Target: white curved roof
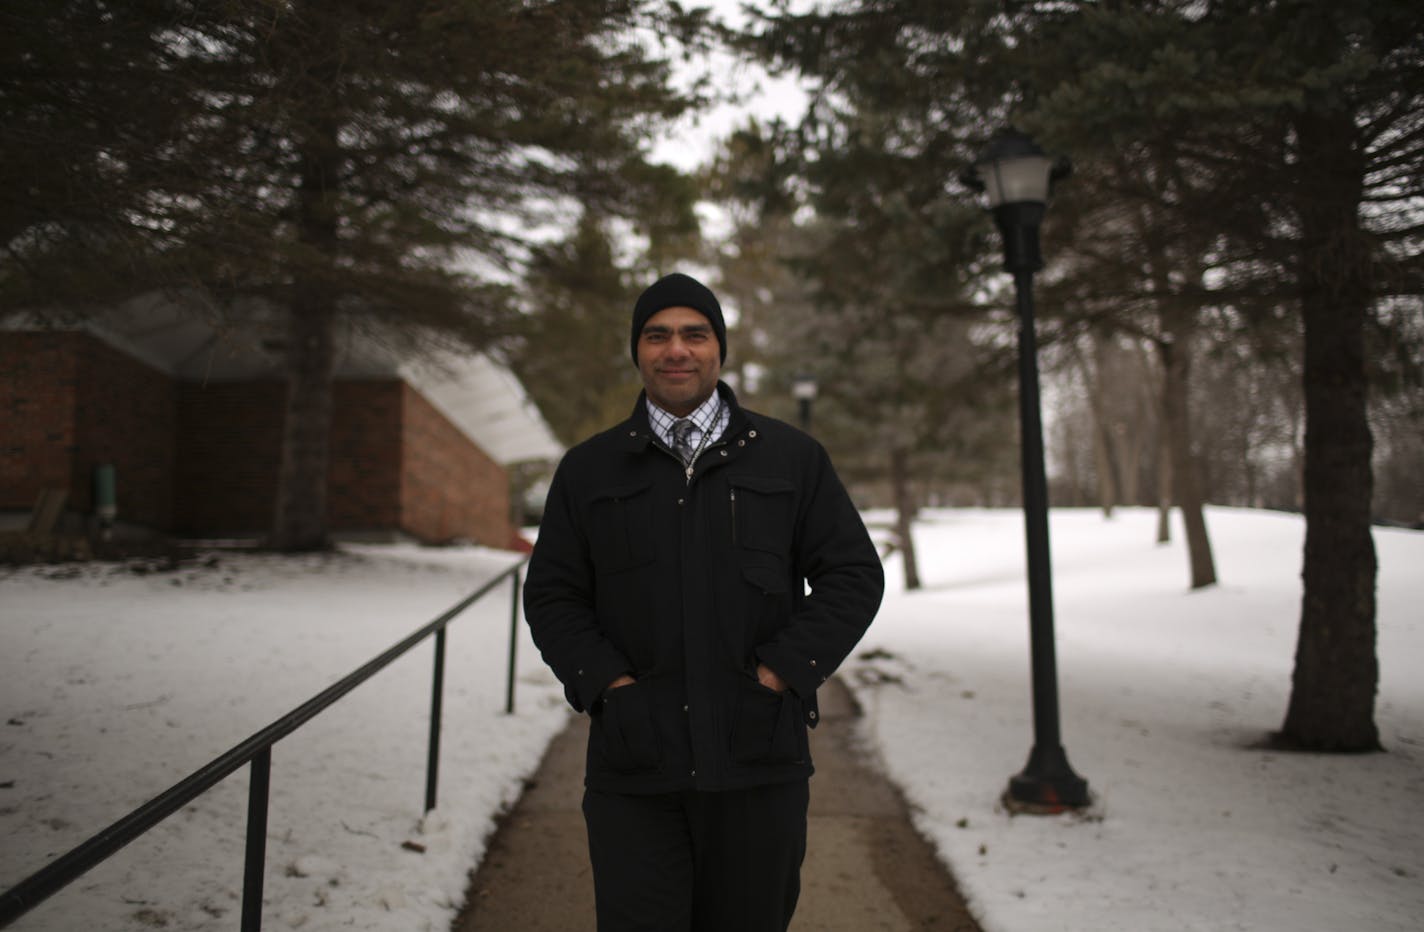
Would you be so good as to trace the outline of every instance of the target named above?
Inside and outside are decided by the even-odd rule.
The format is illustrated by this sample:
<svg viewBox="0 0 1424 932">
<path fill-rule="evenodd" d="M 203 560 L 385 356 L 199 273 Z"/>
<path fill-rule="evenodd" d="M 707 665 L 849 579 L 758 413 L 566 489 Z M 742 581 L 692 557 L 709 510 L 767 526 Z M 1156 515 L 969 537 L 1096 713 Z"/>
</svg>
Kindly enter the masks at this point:
<svg viewBox="0 0 1424 932">
<path fill-rule="evenodd" d="M 563 454 L 562 448 L 514 373 L 485 354 L 465 356 L 402 364 L 398 370 L 400 376 L 423 395 L 495 460 L 505 465 L 532 460 L 554 460 Z"/>
</svg>

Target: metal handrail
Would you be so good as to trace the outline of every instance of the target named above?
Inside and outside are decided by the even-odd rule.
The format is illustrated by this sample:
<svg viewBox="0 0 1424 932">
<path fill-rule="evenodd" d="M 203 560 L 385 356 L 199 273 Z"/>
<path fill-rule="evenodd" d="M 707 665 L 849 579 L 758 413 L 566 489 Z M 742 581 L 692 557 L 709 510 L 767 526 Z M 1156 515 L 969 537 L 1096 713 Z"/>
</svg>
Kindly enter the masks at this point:
<svg viewBox="0 0 1424 932">
<path fill-rule="evenodd" d="M 506 714 L 514 712 L 514 671 L 518 623 L 520 572 L 527 557 L 492 578 L 470 595 L 380 655 L 202 767 L 178 783 L 0 894 L 0 929 L 7 926 L 246 764 L 251 763 L 241 932 L 260 932 L 271 755 L 271 747 L 432 634 L 436 635 L 435 666 L 432 681 L 432 707 L 425 804 L 426 813 L 435 807 L 444 665 L 445 629 L 449 622 L 508 578 L 513 580 L 506 705 Z"/>
</svg>

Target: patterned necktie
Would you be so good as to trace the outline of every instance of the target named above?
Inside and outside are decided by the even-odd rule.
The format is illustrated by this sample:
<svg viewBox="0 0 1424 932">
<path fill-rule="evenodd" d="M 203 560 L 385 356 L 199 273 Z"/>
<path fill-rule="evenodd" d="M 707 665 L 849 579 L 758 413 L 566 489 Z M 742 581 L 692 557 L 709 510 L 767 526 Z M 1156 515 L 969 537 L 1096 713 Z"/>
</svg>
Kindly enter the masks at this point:
<svg viewBox="0 0 1424 932">
<path fill-rule="evenodd" d="M 694 425 L 690 419 L 677 419 L 672 426 L 673 447 L 685 464 L 690 464 L 694 454 L 690 440 L 690 436 Z"/>
</svg>

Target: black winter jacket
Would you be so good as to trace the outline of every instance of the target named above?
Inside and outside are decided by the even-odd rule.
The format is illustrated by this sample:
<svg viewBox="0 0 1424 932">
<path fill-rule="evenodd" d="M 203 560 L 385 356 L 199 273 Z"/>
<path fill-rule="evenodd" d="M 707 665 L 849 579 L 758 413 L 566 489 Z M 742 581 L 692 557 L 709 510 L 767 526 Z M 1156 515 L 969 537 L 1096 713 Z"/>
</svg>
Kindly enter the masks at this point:
<svg viewBox="0 0 1424 932">
<path fill-rule="evenodd" d="M 805 730 L 817 722 L 816 690 L 850 653 L 877 611 L 883 591 L 883 573 L 875 548 L 823 448 L 809 436 L 782 422 L 740 408 L 728 386 L 718 384 L 732 417 L 721 439 L 704 450 L 689 481 L 679 459 L 652 433 L 641 396 L 629 420 L 569 450 L 553 479 L 524 589 L 525 612 L 535 642 L 576 710 L 592 713 L 585 784 L 594 789 L 630 793 L 733 789 L 803 778 L 812 772 Z M 758 660 L 777 672 L 791 687 L 781 695 L 760 685 L 754 673 Z M 637 683 L 605 693 L 605 688 L 623 672 L 634 676 Z"/>
</svg>

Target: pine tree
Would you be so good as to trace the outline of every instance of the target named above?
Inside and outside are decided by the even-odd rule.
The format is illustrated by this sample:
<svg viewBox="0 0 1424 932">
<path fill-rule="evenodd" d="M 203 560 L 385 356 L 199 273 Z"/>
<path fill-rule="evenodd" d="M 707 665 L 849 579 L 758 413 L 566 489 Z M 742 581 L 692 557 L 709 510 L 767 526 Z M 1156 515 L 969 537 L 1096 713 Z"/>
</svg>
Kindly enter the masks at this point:
<svg viewBox="0 0 1424 932">
<path fill-rule="evenodd" d="M 0 306 L 57 318 L 81 314 L 88 308 L 125 298 L 151 285 L 148 275 L 167 236 L 153 192 L 168 181 L 164 153 L 183 138 L 186 120 L 200 107 L 193 88 L 180 74 L 180 55 L 169 38 L 181 23 L 181 11 L 163 0 L 113 4 L 97 0 L 15 0 L 0 10 L 0 118 L 5 128 L 0 139 Z"/>
<path fill-rule="evenodd" d="M 1420 293 L 1420 238 L 1409 204 L 1421 193 L 1424 111 L 1424 22 L 1410 4 L 1383 2 L 1350 9 L 1312 0 L 1284 3 L 1164 4 L 1111 17 L 1088 9 L 1049 24 L 1025 54 L 1047 54 L 1036 80 L 1043 92 L 1030 111 L 1045 133 L 1068 144 L 1094 138 L 1119 147 L 1132 138 L 1185 179 L 1180 199 L 1166 206 L 1185 224 L 1215 231 L 1239 261 L 1225 266 L 1235 290 L 1268 295 L 1298 310 L 1304 334 L 1306 544 L 1302 614 L 1291 701 L 1281 740 L 1321 750 L 1365 750 L 1379 746 L 1372 710 L 1377 678 L 1374 611 L 1375 556 L 1370 531 L 1372 440 L 1367 419 L 1365 334 L 1376 303 L 1400 293 Z M 1249 313 L 1266 303 L 1247 299 L 1234 302 Z"/>
<path fill-rule="evenodd" d="M 1374 553 L 1369 531 L 1371 439 L 1366 414 L 1365 330 L 1380 302 L 1420 294 L 1424 257 L 1416 208 L 1424 183 L 1424 21 L 1406 0 L 1344 6 L 1320 0 L 1197 2 L 1013 4 L 866 1 L 823 13 L 776 16 L 760 42 L 765 54 L 818 76 L 823 91 L 819 116 L 832 126 L 849 126 L 838 105 L 886 88 L 884 115 L 906 134 L 935 139 L 939 163 L 924 168 L 946 178 L 972 157 L 971 138 L 1011 119 L 1051 150 L 1071 152 L 1077 161 L 1124 168 L 1101 173 L 1089 196 L 1100 202 L 1151 210 L 1152 230 L 1168 233 L 1169 266 L 1137 275 L 1138 287 L 1179 319 L 1216 304 L 1250 317 L 1292 308 L 1304 330 L 1306 552 L 1300 640 L 1283 741 L 1315 749 L 1360 750 L 1379 746 L 1372 712 L 1378 670 L 1374 653 Z M 1131 258 L 1103 250 L 1096 268 L 1130 267 Z"/>
<path fill-rule="evenodd" d="M 172 131 L 142 145 L 113 148 L 102 161 L 133 186 L 130 200 L 141 205 L 142 257 L 129 276 L 135 289 L 162 287 L 202 301 L 234 331 L 261 331 L 281 350 L 289 387 L 273 545 L 284 550 L 320 547 L 326 543 L 325 481 L 337 323 L 409 348 L 432 339 L 480 348 L 509 329 L 511 284 L 533 239 L 583 209 L 618 217 L 657 199 L 643 155 L 651 127 L 684 111 L 694 101 L 671 87 L 668 52 L 700 41 L 704 17 L 648 0 L 528 3 L 517 0 L 428 0 L 403 4 L 368 0 L 237 0 L 221 4 L 173 0 L 144 6 L 132 40 L 111 57 L 133 79 L 182 89 Z M 50 258 L 23 239 L 5 278 L 36 281 L 31 260 Z M 102 34 L 115 16 L 107 4 L 70 4 L 89 31 Z M 115 100 L 116 137 L 126 141 L 146 126 L 146 115 Z"/>
<path fill-rule="evenodd" d="M 855 137 L 815 149 L 814 159 L 775 130 L 750 127 L 735 138 L 724 157 L 717 191 L 740 210 L 726 267 L 748 297 L 749 323 L 758 329 L 762 365 L 781 374 L 780 389 L 797 373 L 818 378 L 816 435 L 834 451 L 842 471 L 852 478 L 888 477 L 888 497 L 897 511 L 896 531 L 909 589 L 920 585 L 910 528 L 924 494 L 914 488 L 975 482 L 1003 460 L 993 454 L 1007 416 L 1009 373 L 996 347 L 978 345 L 973 325 L 981 312 L 966 297 L 977 281 L 965 254 L 974 248 L 977 213 L 945 197 L 941 188 L 917 170 L 915 152 L 887 148 L 881 125 L 868 116 Z M 815 219 L 797 224 L 798 186 Z"/>
<path fill-rule="evenodd" d="M 569 240 L 537 248 L 525 277 L 526 312 L 516 324 L 510 354 L 511 364 L 558 439 L 570 446 L 624 418 L 640 388 L 637 372 L 630 358 L 628 321 L 639 290 L 615 261 L 611 238 L 595 217 L 585 215 Z"/>
</svg>

